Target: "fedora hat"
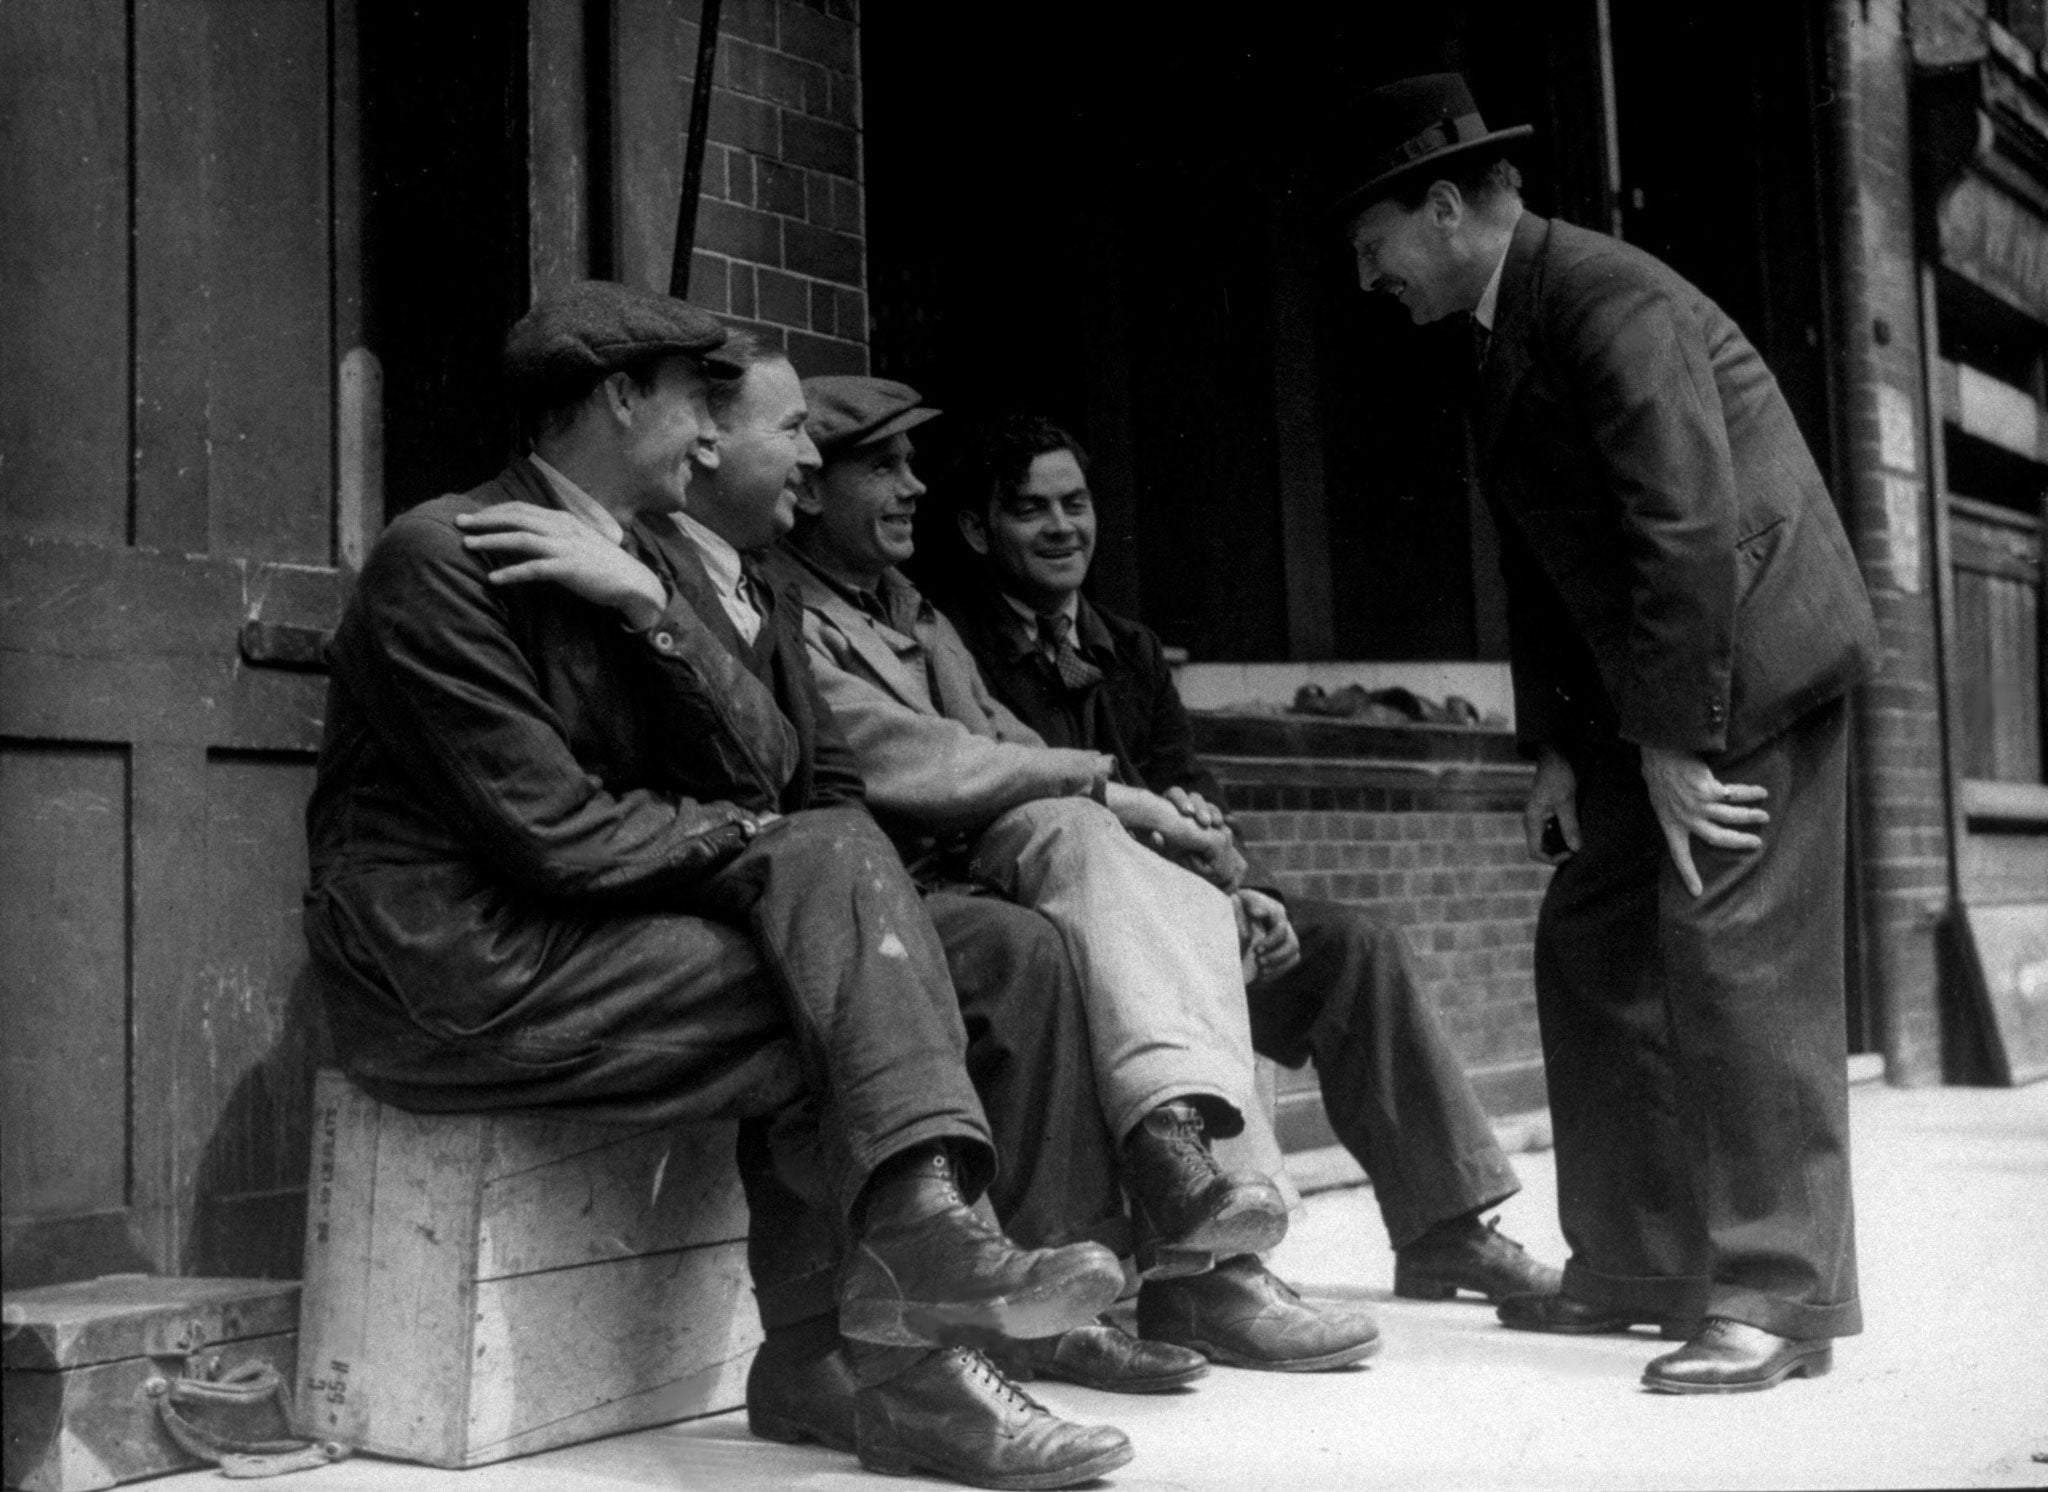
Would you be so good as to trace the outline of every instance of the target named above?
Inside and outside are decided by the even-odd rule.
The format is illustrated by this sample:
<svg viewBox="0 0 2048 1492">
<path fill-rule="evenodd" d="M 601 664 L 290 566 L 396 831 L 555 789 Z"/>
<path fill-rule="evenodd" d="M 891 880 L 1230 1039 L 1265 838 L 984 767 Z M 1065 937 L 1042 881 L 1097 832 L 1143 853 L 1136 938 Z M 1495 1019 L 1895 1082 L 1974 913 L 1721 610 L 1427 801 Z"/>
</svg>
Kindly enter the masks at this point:
<svg viewBox="0 0 2048 1492">
<path fill-rule="evenodd" d="M 1433 179 L 1482 153 L 1496 153 L 1508 143 L 1533 136 L 1533 126 L 1519 125 L 1489 131 L 1461 73 L 1443 72 L 1406 78 L 1359 95 L 1339 116 L 1331 135 L 1332 157 L 1328 214 L 1333 218 L 1354 215 L 1406 182 L 1426 173 Z"/>
</svg>

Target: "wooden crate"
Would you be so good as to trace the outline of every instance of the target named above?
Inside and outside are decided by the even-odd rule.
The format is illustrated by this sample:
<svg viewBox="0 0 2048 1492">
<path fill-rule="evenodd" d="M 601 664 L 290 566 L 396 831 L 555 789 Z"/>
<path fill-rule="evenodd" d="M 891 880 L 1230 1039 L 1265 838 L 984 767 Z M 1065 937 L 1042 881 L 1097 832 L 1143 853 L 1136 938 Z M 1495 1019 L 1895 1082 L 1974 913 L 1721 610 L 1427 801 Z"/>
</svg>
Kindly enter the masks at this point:
<svg viewBox="0 0 2048 1492">
<path fill-rule="evenodd" d="M 118 1275 L 6 1293 L 4 1347 L 0 1347 L 0 1389 L 4 1389 L 4 1486 L 24 1492 L 79 1492 L 200 1465 L 165 1432 L 145 1387 L 153 1377 L 178 1378 L 192 1353 L 213 1353 L 229 1369 L 253 1358 L 267 1361 L 289 1382 L 293 1371 L 299 1285 L 292 1281 Z"/>
<path fill-rule="evenodd" d="M 738 1407 L 759 1331 L 745 1259 L 746 1210 L 733 1161 L 732 1124 L 634 1130 L 524 1118 L 413 1114 L 371 1100 L 335 1072 L 322 1072 L 316 1090 L 297 1406 L 301 1432 L 385 1455 L 456 1468 Z"/>
</svg>

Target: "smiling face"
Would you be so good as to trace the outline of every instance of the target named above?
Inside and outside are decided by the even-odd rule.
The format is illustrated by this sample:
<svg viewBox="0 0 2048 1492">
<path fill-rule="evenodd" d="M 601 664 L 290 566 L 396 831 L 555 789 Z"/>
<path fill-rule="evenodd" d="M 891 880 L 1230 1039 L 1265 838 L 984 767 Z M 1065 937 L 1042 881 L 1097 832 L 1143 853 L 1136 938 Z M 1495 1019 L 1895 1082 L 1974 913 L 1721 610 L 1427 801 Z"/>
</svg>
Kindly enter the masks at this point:
<svg viewBox="0 0 2048 1492">
<path fill-rule="evenodd" d="M 714 419 L 714 443 L 689 491 L 690 514 L 740 550 L 760 549 L 792 528 L 798 493 L 808 475 L 820 468 L 821 458 L 805 429 L 807 407 L 799 377 L 788 362 L 777 357 L 750 365 L 731 404 Z"/>
<path fill-rule="evenodd" d="M 1081 587 L 1090 566 L 1096 538 L 1096 513 L 1082 468 L 1073 452 L 1062 449 L 1036 455 L 1015 494 L 999 494 L 990 505 L 985 523 L 973 513 L 963 513 L 962 532 L 968 544 L 989 560 L 999 586 L 1020 600 L 1040 609 L 1051 609 Z"/>
<path fill-rule="evenodd" d="M 1440 187 L 1435 187 L 1419 206 L 1409 210 L 1390 198 L 1375 203 L 1352 220 L 1348 233 L 1362 290 L 1387 294 L 1398 300 L 1417 324 L 1432 322 L 1454 313 L 1471 309 L 1464 296 L 1465 267 L 1455 252 L 1453 240 L 1462 216 L 1462 202 L 1442 194 Z"/>
<path fill-rule="evenodd" d="M 626 507 L 633 511 L 653 513 L 679 511 L 685 506 L 691 456 L 709 426 L 703 381 L 686 358 L 670 357 L 658 364 L 652 383 L 643 386 L 627 373 L 612 374 L 607 383 L 620 434 L 620 454 L 628 488 Z"/>
<path fill-rule="evenodd" d="M 798 503 L 810 522 L 802 540 L 807 551 L 844 576 L 871 587 L 886 570 L 909 559 L 914 552 L 913 522 L 919 497 L 927 490 L 911 468 L 914 448 L 908 436 L 900 432 L 834 456 L 808 484 Z"/>
</svg>

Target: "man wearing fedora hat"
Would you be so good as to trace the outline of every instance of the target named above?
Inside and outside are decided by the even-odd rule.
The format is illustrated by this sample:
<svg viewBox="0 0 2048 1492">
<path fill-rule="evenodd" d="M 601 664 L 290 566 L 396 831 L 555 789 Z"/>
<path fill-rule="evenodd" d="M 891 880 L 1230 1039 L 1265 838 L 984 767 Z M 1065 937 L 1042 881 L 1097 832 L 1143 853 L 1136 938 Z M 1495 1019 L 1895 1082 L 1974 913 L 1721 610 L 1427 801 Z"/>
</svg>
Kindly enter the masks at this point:
<svg viewBox="0 0 2048 1492">
<path fill-rule="evenodd" d="M 702 567 L 653 524 L 694 505 L 705 468 L 725 469 L 721 513 L 772 515 L 796 471 L 814 462 L 794 373 L 737 360 L 726 328 L 691 304 L 621 286 L 587 281 L 542 297 L 509 333 L 504 364 L 533 446 L 489 483 L 406 511 L 377 539 L 335 638 L 325 738 L 308 819 L 312 877 L 304 922 L 341 1058 L 356 1083 L 391 1103 L 425 1112 L 537 1109 L 604 1123 L 739 1118 L 752 1266 L 767 1337 L 747 1386 L 756 1428 L 779 1437 L 827 1440 L 882 1471 L 932 1470 L 981 1485 L 1055 1487 L 1091 1480 L 1132 1457 L 1121 1431 L 1063 1421 L 1009 1388 L 976 1349 L 1084 1326 L 1115 1298 L 1124 1276 L 1113 1252 L 1092 1240 L 1021 1249 L 971 1206 L 996 1175 L 998 1138 L 972 1080 L 975 1046 L 932 914 L 863 804 L 860 783 L 806 668 L 793 608 L 765 603 L 745 641 Z M 1056 940 L 1048 958 L 1021 960 L 1046 1063 L 1086 1062 Z M 1072 1118 L 1039 1110 L 1017 1121 L 1057 1148 Z M 1023 1071 L 1013 1100 L 1049 1092 Z M 968 1007 L 984 1018 L 1001 992 Z"/>
<path fill-rule="evenodd" d="M 1468 317 L 1477 365 L 1472 411 L 1480 486 L 1501 536 L 1519 740 L 1538 765 L 1524 820 L 1530 855 L 1556 867 L 1537 926 L 1536 984 L 1556 1142 L 1561 1220 L 1572 1251 L 1561 1294 L 1507 1300 L 1502 1321 L 1525 1330 L 1599 1333 L 1649 1322 L 1690 1340 L 1647 1366 L 1645 1385 L 1672 1393 L 1741 1392 L 1828 1370 L 1832 1339 L 1860 1330 L 1849 1185 L 1842 943 L 1847 691 L 1872 671 L 1875 622 L 1852 550 L 1789 408 L 1753 346 L 1708 297 L 1655 258 L 1606 236 L 1525 212 L 1505 148 L 1533 133 L 1527 126 L 1489 131 L 1458 74 L 1406 78 L 1361 98 L 1335 135 L 1330 202 L 1355 254 L 1361 288 L 1393 296 L 1417 323 Z"/>
</svg>

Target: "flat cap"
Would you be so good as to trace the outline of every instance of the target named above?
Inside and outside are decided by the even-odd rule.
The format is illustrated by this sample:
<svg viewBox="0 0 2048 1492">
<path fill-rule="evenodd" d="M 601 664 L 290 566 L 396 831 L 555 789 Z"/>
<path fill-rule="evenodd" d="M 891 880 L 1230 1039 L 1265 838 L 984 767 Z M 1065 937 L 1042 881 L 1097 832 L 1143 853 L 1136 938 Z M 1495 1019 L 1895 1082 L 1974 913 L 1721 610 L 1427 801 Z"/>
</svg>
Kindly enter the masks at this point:
<svg viewBox="0 0 2048 1492">
<path fill-rule="evenodd" d="M 923 405 L 920 393 L 900 382 L 863 376 L 835 375 L 810 378 L 802 382 L 808 409 L 807 432 L 821 453 L 828 456 L 907 431 L 939 415 L 941 411 Z"/>
<path fill-rule="evenodd" d="M 504 373 L 513 387 L 530 392 L 589 385 L 634 362 L 667 355 L 691 355 L 717 376 L 738 376 L 743 369 L 716 355 L 731 333 L 711 314 L 685 301 L 607 281 L 579 281 L 543 295 L 509 330 L 503 352 Z"/>
</svg>

